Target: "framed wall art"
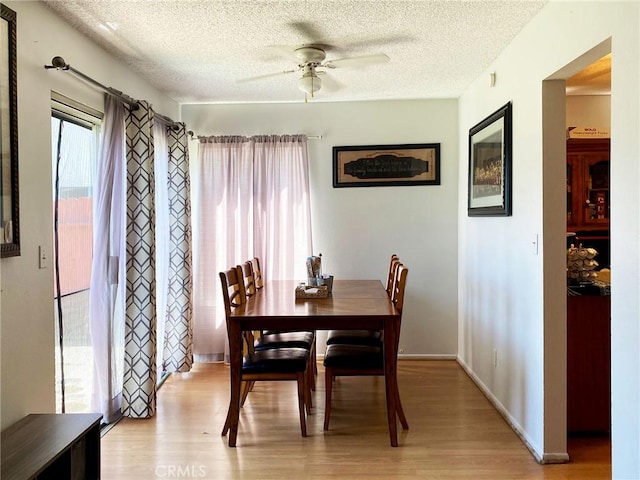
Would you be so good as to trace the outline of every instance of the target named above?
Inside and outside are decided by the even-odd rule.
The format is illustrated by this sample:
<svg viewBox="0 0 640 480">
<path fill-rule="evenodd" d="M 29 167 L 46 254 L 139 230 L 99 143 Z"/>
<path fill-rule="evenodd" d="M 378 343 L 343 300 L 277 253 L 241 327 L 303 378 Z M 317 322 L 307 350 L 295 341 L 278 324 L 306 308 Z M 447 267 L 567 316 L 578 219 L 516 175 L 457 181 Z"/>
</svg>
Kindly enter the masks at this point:
<svg viewBox="0 0 640 480">
<path fill-rule="evenodd" d="M 383 145 L 365 146 L 333 146 L 333 187 L 409 186 L 418 185 L 440 185 L 440 144 L 436 143 L 424 144 Z"/>
<path fill-rule="evenodd" d="M 0 177 L 0 257 L 20 256 L 19 227 L 18 180 L 18 133 L 17 106 L 16 13 L 4 5 L 0 4 L 1 15 L 0 28 L 0 90 L 0 148 L 1 154 Z"/>
<path fill-rule="evenodd" d="M 512 187 L 511 189 L 512 173 L 512 104 L 509 102 L 469 130 L 469 160 L 468 183 L 468 216 L 511 216 L 511 207 Z"/>
</svg>

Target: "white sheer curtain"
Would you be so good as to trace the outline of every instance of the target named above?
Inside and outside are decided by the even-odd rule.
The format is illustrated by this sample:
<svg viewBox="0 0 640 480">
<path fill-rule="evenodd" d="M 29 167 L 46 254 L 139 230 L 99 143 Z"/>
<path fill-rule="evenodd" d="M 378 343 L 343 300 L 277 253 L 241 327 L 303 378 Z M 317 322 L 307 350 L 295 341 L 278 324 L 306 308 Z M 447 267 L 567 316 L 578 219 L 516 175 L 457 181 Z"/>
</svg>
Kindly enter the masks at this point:
<svg viewBox="0 0 640 480">
<path fill-rule="evenodd" d="M 255 256 L 260 257 L 264 280 L 305 278 L 305 258 L 312 253 L 308 173 L 307 141 L 305 136 L 276 136 L 254 137 L 223 136 L 201 138 L 198 157 L 194 170 L 194 203 L 193 207 L 194 255 L 194 352 L 196 361 L 218 361 L 228 359 L 226 328 L 222 305 L 218 273 Z"/>
<path fill-rule="evenodd" d="M 260 259 L 264 278 L 273 280 L 286 279 L 304 279 L 306 275 L 306 258 L 312 254 L 311 224 L 309 190 L 309 177 L 306 136 L 263 136 L 253 137 L 254 151 L 254 251 Z"/>
<path fill-rule="evenodd" d="M 90 296 L 90 326 L 95 362 L 94 385 L 91 404 L 92 411 L 101 412 L 106 423 L 110 423 L 119 417 L 122 395 L 124 344 L 124 304 L 126 280 L 125 267 L 125 156 L 125 123 L 126 110 L 121 101 L 110 96 L 106 96 L 94 206 L 94 240 Z"/>
</svg>

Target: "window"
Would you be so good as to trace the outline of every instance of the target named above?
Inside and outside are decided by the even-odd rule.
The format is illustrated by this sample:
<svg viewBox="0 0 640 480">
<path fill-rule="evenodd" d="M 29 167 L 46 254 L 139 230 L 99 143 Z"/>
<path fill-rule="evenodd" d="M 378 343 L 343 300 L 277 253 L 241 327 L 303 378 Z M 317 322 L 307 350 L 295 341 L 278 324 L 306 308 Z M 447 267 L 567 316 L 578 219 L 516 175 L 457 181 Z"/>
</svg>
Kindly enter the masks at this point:
<svg viewBox="0 0 640 480">
<path fill-rule="evenodd" d="M 54 300 L 56 371 L 56 412 L 61 413 L 90 412 L 91 395 L 94 364 L 89 329 L 89 286 L 91 274 L 93 236 L 93 189 L 97 159 L 101 113 L 56 93 L 52 93 L 52 155 L 54 222 Z"/>
</svg>

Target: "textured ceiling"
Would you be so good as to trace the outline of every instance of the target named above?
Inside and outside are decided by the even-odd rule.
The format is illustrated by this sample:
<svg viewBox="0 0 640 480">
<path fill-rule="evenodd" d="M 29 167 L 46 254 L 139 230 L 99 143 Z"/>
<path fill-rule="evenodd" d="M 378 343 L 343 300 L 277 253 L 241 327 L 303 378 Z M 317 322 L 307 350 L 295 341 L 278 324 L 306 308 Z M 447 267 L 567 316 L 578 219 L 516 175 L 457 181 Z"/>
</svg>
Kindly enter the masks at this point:
<svg viewBox="0 0 640 480">
<path fill-rule="evenodd" d="M 529 21 L 539 12 L 548 0 L 444 1 L 410 1 L 304 0 L 293 1 L 139 0 L 43 0 L 51 9 L 125 63 L 156 87 L 180 103 L 301 102 L 305 95 L 297 87 L 298 72 L 245 82 L 239 80 L 295 69 L 297 60 L 281 48 L 320 43 L 327 46 L 327 60 L 380 53 L 385 53 L 390 59 L 389 63 L 331 70 L 321 77 L 323 86 L 312 101 L 341 101 L 456 97 L 481 74 Z M 74 68 L 83 71 L 83 67 L 63 52 L 57 52 Z M 111 85 L 115 88 L 126 90 L 126 85 Z"/>
</svg>

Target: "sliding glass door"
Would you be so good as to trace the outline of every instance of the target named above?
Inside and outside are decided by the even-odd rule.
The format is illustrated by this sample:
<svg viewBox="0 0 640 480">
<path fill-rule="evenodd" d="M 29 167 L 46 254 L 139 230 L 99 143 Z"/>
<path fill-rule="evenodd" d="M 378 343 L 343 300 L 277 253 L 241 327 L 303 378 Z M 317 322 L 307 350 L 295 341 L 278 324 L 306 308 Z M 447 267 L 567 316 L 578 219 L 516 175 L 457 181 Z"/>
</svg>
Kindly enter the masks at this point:
<svg viewBox="0 0 640 480">
<path fill-rule="evenodd" d="M 54 108 L 52 112 L 52 156 L 54 220 L 53 242 L 54 246 L 54 310 L 56 349 L 56 411 L 60 413 L 89 412 L 94 366 L 89 327 L 89 288 L 91 273 L 93 234 L 93 190 L 98 142 L 98 124 L 62 113 Z"/>
</svg>

